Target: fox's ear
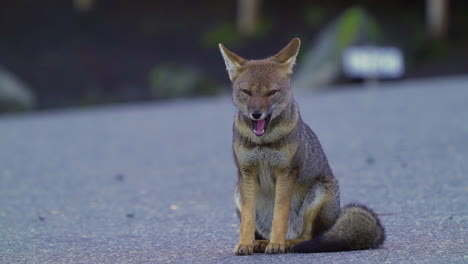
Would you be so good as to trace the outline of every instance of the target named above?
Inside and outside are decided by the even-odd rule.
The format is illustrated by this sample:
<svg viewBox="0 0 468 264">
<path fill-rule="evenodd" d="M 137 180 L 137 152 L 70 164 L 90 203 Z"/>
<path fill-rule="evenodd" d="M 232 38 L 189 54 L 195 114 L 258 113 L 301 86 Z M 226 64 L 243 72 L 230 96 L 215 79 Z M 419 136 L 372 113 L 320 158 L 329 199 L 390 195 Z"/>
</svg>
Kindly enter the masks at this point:
<svg viewBox="0 0 468 264">
<path fill-rule="evenodd" d="M 219 47 L 222 55 L 225 62 L 226 68 L 228 72 L 230 80 L 233 81 L 237 76 L 242 67 L 247 61 L 247 60 L 243 58 L 229 50 L 223 45 L 219 43 Z"/>
<path fill-rule="evenodd" d="M 293 38 L 288 45 L 275 55 L 272 58 L 273 60 L 282 64 L 287 68 L 288 74 L 291 74 L 294 66 L 295 65 L 296 57 L 299 51 L 300 45 L 301 43 L 299 38 Z"/>
</svg>

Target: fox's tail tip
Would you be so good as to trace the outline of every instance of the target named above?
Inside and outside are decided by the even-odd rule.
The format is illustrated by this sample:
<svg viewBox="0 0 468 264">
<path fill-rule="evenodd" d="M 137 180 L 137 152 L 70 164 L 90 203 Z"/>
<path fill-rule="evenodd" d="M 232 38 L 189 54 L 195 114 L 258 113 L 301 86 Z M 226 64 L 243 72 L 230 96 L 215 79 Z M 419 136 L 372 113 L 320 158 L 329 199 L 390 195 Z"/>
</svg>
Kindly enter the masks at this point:
<svg viewBox="0 0 468 264">
<path fill-rule="evenodd" d="M 370 248 L 376 248 L 380 246 L 384 243 L 386 236 L 385 228 L 382 224 L 378 215 L 374 210 L 370 208 L 365 205 L 357 203 L 351 203 L 347 205 L 346 205 L 343 210 L 343 215 L 344 213 L 345 215 L 348 210 L 355 210 L 363 214 L 367 214 L 374 222 L 375 234 L 375 239 L 373 245 L 374 246 Z"/>
<path fill-rule="evenodd" d="M 385 230 L 380 221 L 377 215 L 373 210 L 362 204 L 353 203 L 344 207 L 339 217 L 334 225 L 327 231 L 312 240 L 303 242 L 298 244 L 292 248 L 292 252 L 302 253 L 329 252 L 346 251 L 366 249 L 376 248 L 383 244 L 385 237 Z"/>
</svg>

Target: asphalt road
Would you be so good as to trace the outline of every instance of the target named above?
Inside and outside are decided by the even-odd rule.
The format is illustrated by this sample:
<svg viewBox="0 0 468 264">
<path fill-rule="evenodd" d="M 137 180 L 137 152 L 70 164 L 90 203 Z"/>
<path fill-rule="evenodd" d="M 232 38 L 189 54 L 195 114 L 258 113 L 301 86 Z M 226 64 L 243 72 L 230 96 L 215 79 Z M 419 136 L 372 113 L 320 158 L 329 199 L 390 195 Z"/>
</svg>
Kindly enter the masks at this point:
<svg viewBox="0 0 468 264">
<path fill-rule="evenodd" d="M 343 204 L 354 201 L 365 203 L 379 213 L 389 236 L 381 249 L 338 253 L 234 256 L 232 250 L 237 241 L 239 224 L 235 215 L 232 197 L 236 176 L 231 154 L 231 125 L 234 109 L 229 97 L 114 106 L 91 109 L 0 116 L 0 263 L 438 263 L 468 263 L 468 77 L 451 78 L 386 84 L 374 89 L 355 88 L 326 93 L 296 93 L 303 118 L 314 129 L 321 141 L 340 184 Z"/>
</svg>

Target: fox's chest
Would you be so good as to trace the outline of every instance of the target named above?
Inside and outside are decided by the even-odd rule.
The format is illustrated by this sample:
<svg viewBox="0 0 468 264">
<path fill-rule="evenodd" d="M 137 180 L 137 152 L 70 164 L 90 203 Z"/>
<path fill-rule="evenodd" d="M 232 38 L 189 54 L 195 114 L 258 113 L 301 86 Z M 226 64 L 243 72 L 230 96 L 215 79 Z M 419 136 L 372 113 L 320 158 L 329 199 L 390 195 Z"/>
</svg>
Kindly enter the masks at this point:
<svg viewBox="0 0 468 264">
<path fill-rule="evenodd" d="M 274 191 L 275 174 L 273 173 L 275 168 L 282 168 L 289 167 L 291 163 L 291 155 L 287 149 L 280 149 L 276 150 L 274 149 L 255 147 L 257 148 L 247 149 L 241 147 L 236 149 L 236 154 L 238 162 L 241 167 L 255 168 L 259 183 L 262 190 L 269 192 Z"/>
<path fill-rule="evenodd" d="M 251 167 L 260 167 L 264 169 L 268 169 L 270 167 L 284 167 L 289 166 L 292 156 L 284 149 L 277 150 L 271 149 L 258 147 L 250 149 L 240 147 L 235 149 L 235 154 L 240 166 Z"/>
</svg>

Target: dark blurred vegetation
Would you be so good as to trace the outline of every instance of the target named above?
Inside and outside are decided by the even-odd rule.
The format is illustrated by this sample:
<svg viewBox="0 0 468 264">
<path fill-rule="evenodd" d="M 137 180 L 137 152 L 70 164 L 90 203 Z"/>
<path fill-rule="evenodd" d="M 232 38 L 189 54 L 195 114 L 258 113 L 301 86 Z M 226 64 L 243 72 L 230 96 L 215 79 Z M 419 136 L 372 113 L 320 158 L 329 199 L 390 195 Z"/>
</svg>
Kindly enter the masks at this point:
<svg viewBox="0 0 468 264">
<path fill-rule="evenodd" d="M 406 78 L 468 73 L 468 1 L 458 0 L 450 1 L 447 33 L 439 38 L 431 38 L 426 28 L 425 1 L 340 1 L 336 0 L 320 1 L 262 1 L 258 13 L 258 20 L 251 34 L 241 34 L 238 29 L 237 18 L 237 1 L 202 0 L 198 1 L 167 1 L 81 0 L 81 7 L 71 0 L 5 0 L 0 3 L 0 64 L 30 88 L 35 96 L 36 109 L 82 106 L 118 102 L 216 94 L 228 90 L 228 79 L 217 46 L 219 42 L 247 58 L 261 58 L 271 55 L 296 36 L 302 38 L 304 51 L 314 42 L 318 32 L 347 8 L 357 4 L 364 8 L 378 23 L 379 30 L 383 33 L 383 44 L 400 47 L 404 51 L 407 62 Z M 95 5 L 86 6 L 88 2 Z"/>
</svg>

